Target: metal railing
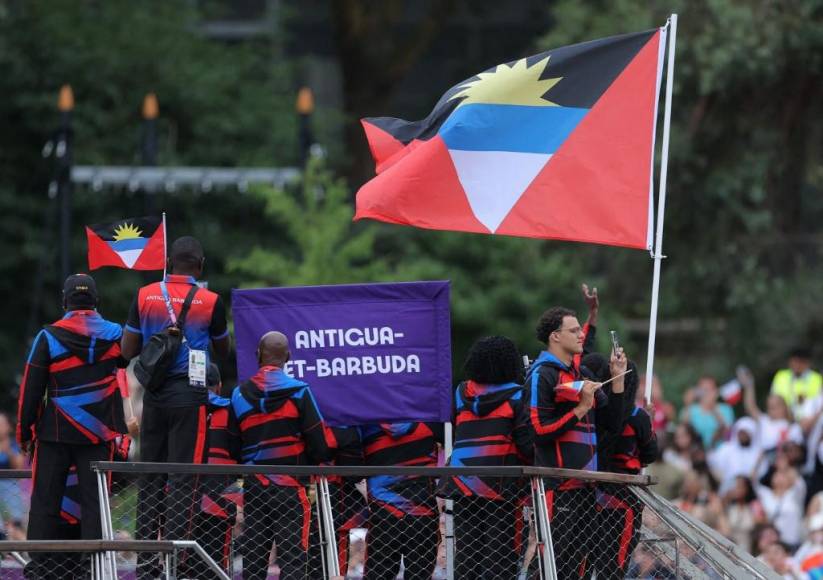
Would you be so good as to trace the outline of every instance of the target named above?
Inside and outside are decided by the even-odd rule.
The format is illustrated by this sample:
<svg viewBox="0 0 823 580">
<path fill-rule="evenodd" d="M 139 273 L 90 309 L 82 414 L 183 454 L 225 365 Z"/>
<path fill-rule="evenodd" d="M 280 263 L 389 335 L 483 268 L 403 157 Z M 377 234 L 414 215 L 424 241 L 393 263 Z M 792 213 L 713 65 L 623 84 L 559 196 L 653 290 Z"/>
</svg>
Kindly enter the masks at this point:
<svg viewBox="0 0 823 580">
<path fill-rule="evenodd" d="M 29 558 L 42 559 L 64 579 L 91 572 L 93 578 L 131 578 L 143 571 L 138 564 L 150 565 L 150 577 L 183 578 L 240 578 L 264 577 L 296 578 L 469 578 L 484 577 L 524 579 L 569 577 L 572 565 L 599 578 L 775 578 L 774 573 L 735 545 L 653 493 L 649 477 L 529 467 L 483 468 L 361 467 L 205 465 L 102 462 L 92 465 L 98 474 L 104 539 L 92 541 L 1 541 L 0 578 L 20 578 Z M 187 537 L 169 538 L 163 521 L 153 538 L 138 537 L 137 521 L 142 508 L 137 501 L 141 479 L 156 475 L 167 480 L 161 504 L 172 497 L 168 486 L 191 477 L 196 495 L 183 506 L 163 505 L 161 520 L 167 521 L 177 511 L 191 518 Z M 28 470 L 0 471 L 0 477 L 26 479 Z M 581 485 L 569 491 L 558 487 L 574 479 Z M 564 514 L 577 515 L 575 526 L 563 521 Z M 298 530 L 300 534 L 283 535 L 280 530 Z M 77 561 L 76 553 L 86 553 L 85 560 Z"/>
</svg>

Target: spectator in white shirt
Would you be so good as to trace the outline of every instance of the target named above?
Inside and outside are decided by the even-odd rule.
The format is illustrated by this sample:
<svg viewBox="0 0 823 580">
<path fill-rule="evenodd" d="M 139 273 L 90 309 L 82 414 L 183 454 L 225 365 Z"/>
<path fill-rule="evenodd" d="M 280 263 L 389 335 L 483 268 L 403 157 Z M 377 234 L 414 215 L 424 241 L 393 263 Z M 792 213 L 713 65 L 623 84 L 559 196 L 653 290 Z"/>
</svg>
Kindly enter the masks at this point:
<svg viewBox="0 0 823 580">
<path fill-rule="evenodd" d="M 762 412 L 757 405 L 755 397 L 755 385 L 753 376 L 747 372 L 738 373 L 738 378 L 744 390 L 744 406 L 746 413 L 755 419 L 758 425 L 758 438 L 760 447 L 765 451 L 773 451 L 782 443 L 786 441 L 792 441 L 801 445 L 804 443 L 803 433 L 799 425 L 793 422 L 790 411 L 785 401 L 780 396 L 772 394 L 767 398 L 766 413 Z"/>
<path fill-rule="evenodd" d="M 776 470 L 771 479 L 771 487 L 764 486 L 753 476 L 752 482 L 767 519 L 772 523 L 779 532 L 781 541 L 793 548 L 799 546 L 803 539 L 804 531 L 803 517 L 806 488 L 805 482 L 793 468 Z"/>
<path fill-rule="evenodd" d="M 713 475 L 720 485 L 719 493 L 723 495 L 730 490 L 738 476 L 748 477 L 752 472 L 759 459 L 761 451 L 757 437 L 758 425 L 751 417 L 743 417 L 735 422 L 733 426 L 730 440 L 722 444 L 708 455 L 708 463 Z"/>
</svg>

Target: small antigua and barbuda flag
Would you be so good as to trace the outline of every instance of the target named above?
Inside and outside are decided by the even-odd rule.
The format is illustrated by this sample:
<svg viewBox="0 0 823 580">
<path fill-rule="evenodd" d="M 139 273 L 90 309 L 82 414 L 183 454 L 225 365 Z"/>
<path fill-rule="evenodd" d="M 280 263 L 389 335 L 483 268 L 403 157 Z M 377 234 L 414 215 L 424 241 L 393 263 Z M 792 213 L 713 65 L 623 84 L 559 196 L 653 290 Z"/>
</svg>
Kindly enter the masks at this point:
<svg viewBox="0 0 823 580">
<path fill-rule="evenodd" d="M 720 395 L 725 402 L 730 405 L 737 405 L 742 399 L 742 386 L 738 379 L 733 379 L 720 387 L 719 392 Z"/>
<path fill-rule="evenodd" d="M 109 223 L 86 226 L 89 269 L 93 270 L 106 266 L 137 270 L 164 270 L 166 252 L 165 217 L 139 217 L 125 219 Z"/>
<path fill-rule="evenodd" d="M 369 219 L 430 229 L 567 240 L 646 249 L 651 246 L 651 186 L 657 107 L 667 29 L 661 28 L 568 46 L 490 68 L 450 88 L 425 119 L 413 122 L 385 117 L 361 120 L 376 164 L 377 175 L 357 192 L 355 219 Z"/>
<path fill-rule="evenodd" d="M 579 402 L 580 398 L 580 394 L 584 385 L 585 381 L 580 380 L 578 381 L 574 381 L 561 383 L 555 386 L 554 392 L 555 394 L 555 399 L 559 402 Z"/>
</svg>

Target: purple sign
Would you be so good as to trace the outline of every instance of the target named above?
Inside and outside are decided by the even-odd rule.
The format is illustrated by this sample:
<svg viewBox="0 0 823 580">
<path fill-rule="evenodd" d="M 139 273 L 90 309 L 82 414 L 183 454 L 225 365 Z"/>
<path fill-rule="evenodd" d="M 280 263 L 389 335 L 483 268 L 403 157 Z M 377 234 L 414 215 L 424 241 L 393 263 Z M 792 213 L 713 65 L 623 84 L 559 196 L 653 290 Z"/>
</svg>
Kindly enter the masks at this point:
<svg viewBox="0 0 823 580">
<path fill-rule="evenodd" d="M 334 425 L 353 425 L 380 422 L 425 421 L 450 421 L 452 405 L 449 281 L 232 290 L 232 306 L 237 344 L 238 376 L 242 382 L 257 371 L 256 349 L 261 336 L 272 329 L 284 332 L 290 341 L 291 359 L 284 369 L 289 374 L 308 383 L 326 420 Z"/>
</svg>

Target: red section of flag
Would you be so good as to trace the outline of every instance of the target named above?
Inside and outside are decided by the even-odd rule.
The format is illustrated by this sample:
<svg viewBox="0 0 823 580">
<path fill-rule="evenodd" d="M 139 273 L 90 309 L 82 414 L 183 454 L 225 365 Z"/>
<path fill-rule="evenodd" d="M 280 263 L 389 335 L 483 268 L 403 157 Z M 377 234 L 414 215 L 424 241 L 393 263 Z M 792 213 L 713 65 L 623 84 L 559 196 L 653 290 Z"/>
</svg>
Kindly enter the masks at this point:
<svg viewBox="0 0 823 580">
<path fill-rule="evenodd" d="M 742 399 L 742 386 L 737 380 L 733 380 L 720 387 L 720 394 L 723 400 L 730 405 L 737 405 Z"/>
<path fill-rule="evenodd" d="M 430 229 L 488 233 L 488 229 L 475 218 L 459 180 L 445 144 L 438 136 L 419 143 L 402 161 L 394 164 L 363 186 L 357 193 L 355 220 L 367 218 Z"/>
<path fill-rule="evenodd" d="M 583 119 L 534 180 L 495 233 L 517 236 L 570 240 L 645 249 L 647 244 L 649 190 L 659 45 L 661 34 L 657 32 L 622 72 Z"/>
<path fill-rule="evenodd" d="M 361 120 L 372 155 L 376 165 L 376 172 L 379 173 L 384 169 L 383 165 L 385 161 L 403 149 L 404 145 L 387 132 L 365 120 Z"/>
<path fill-rule="evenodd" d="M 165 240 L 165 228 L 161 226 L 156 229 L 140 256 L 133 265 L 132 269 L 137 270 L 163 270 L 165 266 L 166 255 Z"/>
<path fill-rule="evenodd" d="M 647 245 L 649 190 L 659 54 L 661 34 L 658 30 L 615 79 L 531 183 L 496 230 L 496 234 L 524 237 L 570 240 L 645 249 Z M 439 136 L 405 147 L 383 130 L 363 122 L 378 168 L 378 175 L 362 187 L 357 194 L 355 219 L 366 218 L 429 229 L 491 233 L 474 215 L 445 144 Z"/>
<path fill-rule="evenodd" d="M 725 399 L 726 403 L 730 405 L 735 405 L 739 404 L 742 400 L 742 393 L 738 391 L 738 392 L 728 398 Z"/>
<path fill-rule="evenodd" d="M 125 264 L 118 254 L 110 247 L 106 241 L 101 238 L 88 227 L 86 227 L 86 232 L 88 243 L 88 254 L 89 270 L 94 270 L 106 266 L 111 266 L 121 268 L 126 268 Z"/>
<path fill-rule="evenodd" d="M 88 254 L 89 270 L 95 270 L 105 266 L 136 270 L 163 270 L 165 266 L 166 255 L 165 234 L 165 229 L 162 225 L 157 228 L 147 243 L 142 252 L 130 269 L 123 260 L 111 247 L 108 243 L 93 231 L 90 227 L 86 226 L 86 231 L 88 246 Z"/>
</svg>

